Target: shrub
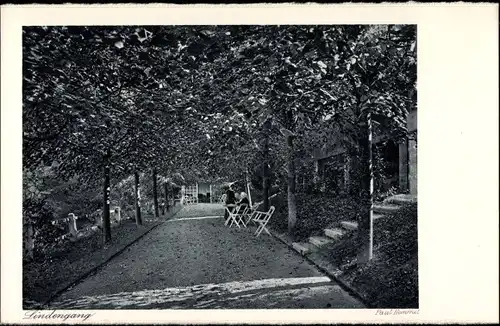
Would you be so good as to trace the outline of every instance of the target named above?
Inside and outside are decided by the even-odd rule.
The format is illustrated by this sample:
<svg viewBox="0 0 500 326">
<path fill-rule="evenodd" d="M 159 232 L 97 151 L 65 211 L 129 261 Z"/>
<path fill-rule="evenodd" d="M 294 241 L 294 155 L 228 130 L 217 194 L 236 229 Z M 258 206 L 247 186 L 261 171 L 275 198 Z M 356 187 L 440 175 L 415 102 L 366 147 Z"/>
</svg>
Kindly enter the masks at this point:
<svg viewBox="0 0 500 326">
<path fill-rule="evenodd" d="M 288 216 L 288 211 L 287 207 L 286 196 L 282 193 L 278 193 L 278 195 L 270 199 L 270 206 L 275 206 L 275 211 L 269 223 L 272 228 L 278 231 L 283 232 L 287 230 L 288 224 L 287 220 Z"/>
<path fill-rule="evenodd" d="M 418 250 L 417 213 L 417 203 L 413 203 L 404 206 L 396 212 L 389 215 L 385 218 L 379 219 L 375 225 L 374 243 L 378 248 L 379 255 L 384 259 L 389 260 L 408 261 L 416 255 Z"/>
<path fill-rule="evenodd" d="M 52 208 L 44 199 L 26 198 L 23 201 L 23 213 L 25 222 L 24 227 L 27 228 L 30 223 L 33 227 L 34 232 L 33 237 L 34 242 L 33 257 L 36 260 L 43 259 L 47 254 L 56 245 L 54 240 L 67 232 L 63 226 L 58 225 L 56 226 L 52 225 L 52 221 L 54 217 Z M 25 245 L 27 240 L 25 239 Z"/>
<path fill-rule="evenodd" d="M 358 212 L 359 203 L 359 199 L 351 196 L 341 196 L 330 193 L 318 193 L 316 194 L 304 194 L 298 198 L 298 219 L 296 231 L 294 235 L 298 240 L 304 240 L 312 235 L 319 235 L 323 234 L 325 228 L 335 226 L 342 220 L 356 220 Z"/>
<path fill-rule="evenodd" d="M 328 249 L 328 258 L 344 272 L 344 277 L 356 288 L 361 292 L 366 294 L 368 301 L 377 307 L 392 308 L 418 308 L 418 244 L 417 221 L 417 203 L 404 206 L 396 212 L 376 221 L 374 228 L 374 259 L 364 266 L 355 266 L 358 249 L 358 243 L 355 232 L 347 236 L 338 243 Z"/>
<path fill-rule="evenodd" d="M 309 236 L 323 234 L 325 228 L 335 226 L 342 220 L 357 220 L 359 212 L 360 199 L 354 196 L 342 195 L 337 195 L 331 192 L 321 192 L 311 186 L 308 191 L 300 192 L 297 193 L 297 224 L 294 232 L 292 235 L 296 241 L 306 240 Z M 269 224 L 275 229 L 281 231 L 287 231 L 287 219 L 288 213 L 286 191 L 280 191 L 277 196 L 271 199 L 270 204 L 275 206 L 276 210 Z"/>
</svg>

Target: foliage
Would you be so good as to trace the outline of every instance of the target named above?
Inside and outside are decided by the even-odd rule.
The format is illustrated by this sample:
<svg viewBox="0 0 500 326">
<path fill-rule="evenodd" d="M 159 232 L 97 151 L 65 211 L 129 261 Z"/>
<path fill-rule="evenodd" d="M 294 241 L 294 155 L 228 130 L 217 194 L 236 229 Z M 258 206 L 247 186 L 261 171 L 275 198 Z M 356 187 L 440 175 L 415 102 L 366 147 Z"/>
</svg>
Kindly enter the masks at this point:
<svg viewBox="0 0 500 326">
<path fill-rule="evenodd" d="M 82 220 L 91 212 L 95 211 L 100 206 L 101 202 L 96 196 L 96 193 L 85 185 L 81 184 L 77 175 L 68 181 L 63 181 L 57 178 L 54 172 L 54 167 L 43 167 L 33 170 L 24 170 L 23 177 L 23 220 L 25 228 L 31 225 L 34 229 L 34 255 L 39 258 L 59 244 L 55 242 L 57 238 L 68 232 L 65 224 L 52 225 L 52 221 L 67 217 L 68 213 L 73 213 Z M 25 240 L 27 240 L 27 234 L 25 234 Z"/>
<path fill-rule="evenodd" d="M 308 241 L 309 236 L 319 235 L 323 235 L 324 229 L 330 227 L 336 227 L 341 220 L 357 220 L 359 212 L 357 209 L 360 205 L 359 198 L 355 198 L 348 196 L 341 197 L 330 192 L 317 194 L 303 193 L 298 198 L 297 204 L 298 214 L 298 221 L 296 231 L 292 234 L 296 241 Z"/>
<path fill-rule="evenodd" d="M 33 236 L 34 246 L 32 255 L 36 260 L 44 256 L 47 251 L 54 247 L 56 238 L 66 233 L 64 228 L 54 227 L 51 222 L 54 216 L 51 208 L 45 201 L 37 199 L 30 198 L 23 201 L 23 216 L 27 217 L 33 222 L 25 222 L 23 226 L 24 227 L 23 231 L 28 233 L 28 228 L 32 227 L 34 232 Z M 28 234 L 24 233 L 24 241 L 28 240 Z M 27 245 L 26 241 L 23 245 Z"/>
<path fill-rule="evenodd" d="M 269 223 L 272 228 L 277 231 L 287 231 L 287 209 L 286 196 L 281 192 L 274 197 L 270 201 L 270 206 L 275 206 L 275 211 Z"/>
<path fill-rule="evenodd" d="M 112 142 L 116 157 L 113 163 L 118 171 L 153 160 L 161 163 L 163 168 L 175 166 L 194 169 L 200 175 L 218 172 L 232 164 L 242 165 L 260 139 L 259 126 L 271 117 L 275 131 L 283 127 L 293 131 L 313 130 L 321 119 L 330 119 L 343 132 L 352 134 L 351 121 L 362 103 L 372 103 L 377 114 L 401 122 L 407 100 L 402 94 L 414 83 L 415 61 L 409 45 L 413 45 L 414 27 L 393 26 L 387 31 L 382 27 L 338 26 L 206 26 L 173 28 L 152 26 L 146 29 L 129 27 L 32 27 L 24 29 L 25 87 L 24 126 L 28 163 L 61 156 L 62 168 L 69 168 L 63 149 L 71 149 L 71 165 L 81 169 L 90 164 L 95 168 L 100 159 L 94 154 L 103 154 Z M 229 162 L 214 162 L 213 157 L 230 157 Z M 47 130 L 57 130 L 57 138 L 48 137 Z M 33 146 L 46 139 L 45 146 Z"/>
<path fill-rule="evenodd" d="M 104 166 L 111 166 L 112 188 L 136 170 L 148 174 L 153 167 L 162 175 L 183 174 L 185 182 L 208 180 L 228 181 L 240 178 L 248 168 L 253 171 L 252 184 L 260 183 L 257 171 L 263 160 L 264 139 L 269 139 L 269 156 L 272 184 L 283 191 L 288 183 L 285 166 L 291 156 L 298 171 L 307 171 L 311 150 L 330 141 L 346 147 L 354 158 L 359 157 L 359 139 L 364 137 L 363 114 L 370 110 L 377 130 L 387 128 L 399 136 L 404 132 L 407 109 L 415 106 L 416 60 L 415 26 L 386 25 L 374 26 L 174 26 L 123 27 L 107 26 L 79 27 L 75 26 L 25 27 L 23 33 L 23 167 L 31 171 L 47 165 L 53 165 L 53 173 L 64 183 L 83 185 L 93 190 L 85 202 L 94 202 L 96 188 L 101 189 Z M 289 156 L 282 132 L 295 136 L 295 151 Z M 268 131 L 262 127 L 267 121 L 271 124 Z M 127 202 L 131 195 L 122 193 Z"/>
<path fill-rule="evenodd" d="M 33 301 L 40 303 L 44 302 L 57 292 L 71 283 L 76 281 L 86 272 L 102 264 L 115 254 L 134 241 L 155 224 L 146 222 L 144 228 L 137 228 L 133 222 L 125 222 L 114 229 L 115 236 L 111 243 L 105 246 L 103 245 L 100 232 L 94 233 L 88 237 L 76 242 L 65 242 L 60 244 L 44 255 L 43 259 L 36 260 L 25 264 L 23 268 L 23 309 L 34 309 L 35 307 L 28 306 L 26 302 Z"/>
<path fill-rule="evenodd" d="M 168 150 L 169 141 L 177 140 L 180 146 L 189 141 L 175 134 L 175 127 L 168 124 L 169 120 L 188 124 L 193 122 L 192 116 L 180 114 L 187 106 L 181 106 L 182 92 L 172 97 L 171 90 L 175 81 L 165 77 L 164 63 L 174 64 L 177 70 L 184 69 L 178 60 L 186 55 L 183 51 L 173 51 L 168 39 L 172 35 L 161 29 L 158 34 L 165 34 L 166 44 L 157 44 L 161 38 L 144 29 L 104 27 L 64 27 L 38 28 L 32 27 L 23 30 L 24 40 L 25 84 L 24 89 L 24 110 L 25 166 L 58 159 L 60 164 L 60 172 L 64 175 L 70 175 L 76 171 L 85 171 L 89 174 L 103 165 L 102 155 L 112 149 L 114 171 L 120 175 L 128 170 L 143 166 L 153 159 L 168 163 L 169 155 L 175 156 L 175 152 Z M 159 76 L 173 83 L 165 84 L 158 82 Z M 165 46 L 170 47 L 168 52 L 163 51 Z M 184 136 L 190 136 L 193 132 L 186 132 Z M 183 79 L 181 75 L 176 77 L 177 81 Z M 49 135 L 47 130 L 57 130 Z"/>
<path fill-rule="evenodd" d="M 376 220 L 374 238 L 374 259 L 363 267 L 356 267 L 357 241 L 355 234 L 345 238 L 337 245 L 329 248 L 328 254 L 333 263 L 339 267 L 344 273 L 344 278 L 353 286 L 367 295 L 368 301 L 374 303 L 376 307 L 405 308 L 418 308 L 418 243 L 417 220 L 417 204 L 408 204 L 393 214 L 389 214 L 384 218 Z"/>
</svg>

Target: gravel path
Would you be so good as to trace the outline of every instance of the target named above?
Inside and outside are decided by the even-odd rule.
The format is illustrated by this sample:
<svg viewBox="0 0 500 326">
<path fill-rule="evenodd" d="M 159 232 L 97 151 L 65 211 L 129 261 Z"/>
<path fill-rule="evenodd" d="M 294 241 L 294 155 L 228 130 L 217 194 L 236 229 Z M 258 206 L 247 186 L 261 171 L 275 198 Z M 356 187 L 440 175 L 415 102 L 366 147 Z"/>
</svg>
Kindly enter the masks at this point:
<svg viewBox="0 0 500 326">
<path fill-rule="evenodd" d="M 158 227 L 109 263 L 98 272 L 62 295 L 52 305 L 59 308 L 99 309 L 194 308 L 359 308 L 363 306 L 301 257 L 283 244 L 264 234 L 258 238 L 254 237 L 252 228 L 227 228 L 222 217 L 223 211 L 220 205 L 199 204 L 185 207 L 171 220 Z"/>
</svg>

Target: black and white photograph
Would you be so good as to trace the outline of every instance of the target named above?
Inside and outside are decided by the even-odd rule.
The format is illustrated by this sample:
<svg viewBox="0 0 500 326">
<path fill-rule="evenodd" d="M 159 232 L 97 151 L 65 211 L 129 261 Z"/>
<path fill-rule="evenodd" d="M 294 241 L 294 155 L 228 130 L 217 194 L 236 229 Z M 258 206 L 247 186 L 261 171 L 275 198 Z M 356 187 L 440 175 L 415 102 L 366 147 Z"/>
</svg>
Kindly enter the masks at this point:
<svg viewBox="0 0 500 326">
<path fill-rule="evenodd" d="M 329 5 L 291 3 L 286 5 L 93 5 L 1 6 L 1 47 L 1 322 L 20 324 L 86 323 L 277 324 L 498 322 L 498 137 L 498 5 L 357 4 Z"/>
<path fill-rule="evenodd" d="M 417 177 L 417 29 L 416 25 L 220 25 L 190 26 L 31 26 L 23 28 L 23 308 L 40 307 L 63 309 L 161 309 L 418 308 Z"/>
</svg>

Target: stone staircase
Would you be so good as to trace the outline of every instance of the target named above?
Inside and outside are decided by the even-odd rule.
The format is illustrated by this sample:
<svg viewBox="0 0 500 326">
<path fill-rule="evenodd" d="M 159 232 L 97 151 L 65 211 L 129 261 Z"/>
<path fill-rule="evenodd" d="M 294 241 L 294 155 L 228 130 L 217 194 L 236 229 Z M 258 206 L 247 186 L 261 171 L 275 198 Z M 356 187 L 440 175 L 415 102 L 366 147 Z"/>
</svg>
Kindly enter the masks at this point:
<svg viewBox="0 0 500 326">
<path fill-rule="evenodd" d="M 312 252 L 316 251 L 325 246 L 341 240 L 344 235 L 350 232 L 356 231 L 358 227 L 358 223 L 355 221 L 341 221 L 339 226 L 336 228 L 330 228 L 324 229 L 324 236 L 311 236 L 308 242 L 295 242 L 292 244 L 293 248 L 301 254 L 306 255 Z M 389 214 L 398 210 L 402 205 L 417 201 L 416 196 L 402 194 L 398 195 L 392 196 L 380 203 L 375 204 L 373 208 L 373 216 L 374 220 L 385 217 L 385 214 Z"/>
</svg>

